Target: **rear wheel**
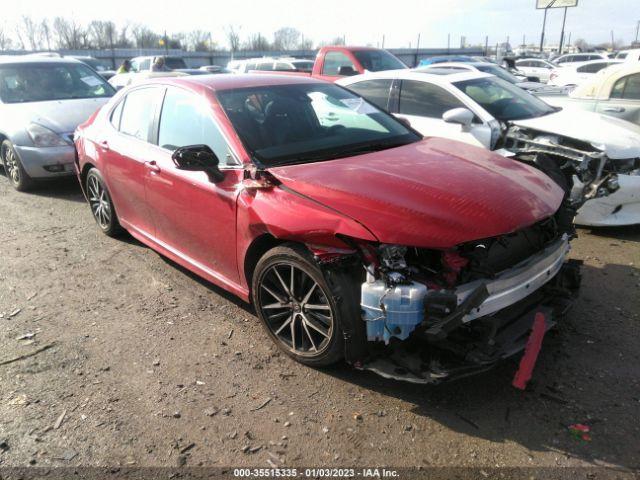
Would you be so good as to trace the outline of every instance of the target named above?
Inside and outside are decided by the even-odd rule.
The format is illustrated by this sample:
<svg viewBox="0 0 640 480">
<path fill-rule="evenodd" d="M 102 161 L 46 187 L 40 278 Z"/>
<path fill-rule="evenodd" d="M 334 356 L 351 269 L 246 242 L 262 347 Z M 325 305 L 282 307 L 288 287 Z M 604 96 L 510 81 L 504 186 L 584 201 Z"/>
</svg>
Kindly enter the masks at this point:
<svg viewBox="0 0 640 480">
<path fill-rule="evenodd" d="M 33 187 L 34 182 L 25 171 L 19 158 L 12 144 L 9 140 L 5 140 L 0 147 L 0 156 L 7 178 L 15 189 L 19 191 L 26 191 Z"/>
<path fill-rule="evenodd" d="M 342 359 L 344 351 L 343 326 L 345 309 L 332 294 L 323 274 L 312 257 L 304 248 L 294 245 L 277 247 L 267 252 L 258 263 L 253 276 L 252 289 L 253 303 L 263 324 L 273 341 L 285 352 L 299 362 L 313 366 L 326 366 L 337 362 Z"/>
<path fill-rule="evenodd" d="M 121 230 L 113 203 L 105 183 L 98 169 L 93 167 L 87 174 L 85 185 L 86 193 L 93 216 L 95 220 L 102 232 L 109 236 L 116 236 Z"/>
</svg>

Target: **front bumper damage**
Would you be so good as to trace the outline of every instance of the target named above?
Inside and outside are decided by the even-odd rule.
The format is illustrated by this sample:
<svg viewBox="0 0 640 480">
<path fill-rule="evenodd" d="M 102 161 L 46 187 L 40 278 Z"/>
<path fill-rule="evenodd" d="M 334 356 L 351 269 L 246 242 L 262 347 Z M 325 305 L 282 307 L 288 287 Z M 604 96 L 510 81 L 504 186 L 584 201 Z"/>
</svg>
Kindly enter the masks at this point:
<svg viewBox="0 0 640 480">
<path fill-rule="evenodd" d="M 535 166 L 544 172 L 566 191 L 569 203 L 573 208 L 578 209 L 586 202 L 593 199 L 608 196 L 619 188 L 617 170 L 614 162 L 607 156 L 606 152 L 585 143 L 558 135 L 549 134 L 513 125 L 506 128 L 502 142 L 504 150 L 512 153 L 516 159 Z"/>
<path fill-rule="evenodd" d="M 425 321 L 404 341 L 392 340 L 388 345 L 370 344 L 368 360 L 355 364 L 357 368 L 374 372 L 384 377 L 419 384 L 432 384 L 456 379 L 488 370 L 502 360 L 516 354 L 525 348 L 536 314 L 541 313 L 545 319 L 545 330 L 552 328 L 571 306 L 580 283 L 580 262 L 564 260 L 569 248 L 568 237 L 564 236 L 535 255 L 488 281 L 475 281 L 460 286 L 450 292 L 433 292 L 425 298 Z M 433 312 L 443 312 L 439 317 Z"/>
<path fill-rule="evenodd" d="M 599 227 L 614 226 L 623 226 L 640 224 L 640 168 L 628 174 L 618 174 L 619 189 L 607 196 L 595 198 L 587 201 L 578 211 L 575 220 L 576 225 Z M 577 188 L 581 188 L 577 180 L 576 182 Z"/>
</svg>

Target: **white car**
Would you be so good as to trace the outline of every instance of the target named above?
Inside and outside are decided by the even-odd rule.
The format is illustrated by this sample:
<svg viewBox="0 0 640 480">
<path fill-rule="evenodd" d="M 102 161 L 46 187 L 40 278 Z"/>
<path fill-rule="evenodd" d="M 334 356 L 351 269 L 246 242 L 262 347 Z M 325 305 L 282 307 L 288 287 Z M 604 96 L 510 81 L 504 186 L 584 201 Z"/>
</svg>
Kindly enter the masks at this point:
<svg viewBox="0 0 640 480">
<path fill-rule="evenodd" d="M 580 85 L 600 71 L 610 66 L 621 63 L 621 60 L 610 59 L 608 60 L 595 60 L 584 62 L 565 64 L 565 66 L 555 68 L 550 74 L 548 85 L 567 87 L 575 87 Z"/>
<path fill-rule="evenodd" d="M 245 73 L 256 70 L 263 71 L 279 71 L 302 72 L 309 73 L 313 70 L 314 61 L 305 59 L 301 59 L 290 57 L 261 57 L 242 60 L 235 60 L 231 61 L 227 64 L 227 68 L 234 73 Z"/>
<path fill-rule="evenodd" d="M 559 109 L 552 107 L 536 97 L 495 76 L 477 72 L 464 72 L 433 69 L 426 73 L 415 70 L 378 72 L 340 79 L 337 83 L 356 92 L 373 103 L 406 120 L 423 135 L 445 137 L 490 149 L 524 162 L 534 163 L 565 188 L 575 206 L 580 207 L 576 220 L 577 224 L 598 226 L 640 223 L 640 127 L 630 123 L 594 113 Z"/>
<path fill-rule="evenodd" d="M 519 59 L 515 61 L 515 65 L 518 71 L 521 71 L 526 77 L 535 77 L 539 78 L 540 82 L 544 83 L 548 82 L 551 71 L 558 67 L 547 60 L 535 58 L 527 58 L 523 59 Z"/>
<path fill-rule="evenodd" d="M 609 58 L 606 53 L 589 52 L 591 53 L 582 53 L 566 54 L 561 56 L 557 58 L 552 61 L 555 65 L 560 66 L 572 63 L 582 62 L 594 60 L 605 60 Z"/>
<path fill-rule="evenodd" d="M 146 81 L 153 78 L 164 77 L 169 77 L 184 76 L 188 75 L 188 73 L 172 71 L 162 72 L 142 71 L 140 72 L 133 72 L 117 74 L 110 78 L 108 82 L 115 88 L 118 90 L 127 86 Z"/>
<path fill-rule="evenodd" d="M 549 91 L 543 83 L 529 81 L 514 75 L 506 69 L 498 65 L 487 62 L 449 62 L 434 64 L 417 68 L 416 70 L 424 72 L 434 69 L 442 70 L 443 69 L 470 71 L 477 72 L 481 72 L 494 75 L 504 80 L 528 91 L 534 92 L 559 93 L 554 90 Z"/>
<path fill-rule="evenodd" d="M 640 49 L 630 49 L 628 50 L 622 50 L 616 54 L 615 59 L 619 60 L 623 60 L 627 62 L 640 62 Z"/>
</svg>

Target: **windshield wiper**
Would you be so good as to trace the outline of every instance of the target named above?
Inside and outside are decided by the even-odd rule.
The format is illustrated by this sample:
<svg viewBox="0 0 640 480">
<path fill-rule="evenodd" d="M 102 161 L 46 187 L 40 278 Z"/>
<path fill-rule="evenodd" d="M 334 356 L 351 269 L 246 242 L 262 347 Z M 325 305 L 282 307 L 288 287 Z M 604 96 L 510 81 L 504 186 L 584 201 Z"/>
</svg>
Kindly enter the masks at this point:
<svg viewBox="0 0 640 480">
<path fill-rule="evenodd" d="M 289 161 L 278 162 L 277 165 L 284 165 L 300 163 L 305 163 L 343 158 L 354 156 L 359 154 L 380 151 L 400 146 L 407 144 L 407 142 L 380 142 L 376 143 L 370 143 L 340 150 L 322 153 L 317 153 L 306 155 L 297 156 Z"/>
</svg>

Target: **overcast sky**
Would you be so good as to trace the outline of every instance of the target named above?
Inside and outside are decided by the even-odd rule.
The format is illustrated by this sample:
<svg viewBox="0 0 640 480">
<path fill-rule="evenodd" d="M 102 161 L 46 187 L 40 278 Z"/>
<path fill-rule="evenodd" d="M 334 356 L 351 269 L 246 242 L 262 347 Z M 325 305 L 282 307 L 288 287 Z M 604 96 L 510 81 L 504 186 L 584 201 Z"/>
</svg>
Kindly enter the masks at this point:
<svg viewBox="0 0 640 480">
<path fill-rule="evenodd" d="M 131 0 L 21 0 L 4 9 L 0 22 L 5 28 L 26 14 L 38 18 L 52 18 L 59 15 L 72 17 L 82 22 L 98 19 L 110 19 L 118 23 L 144 23 L 158 31 L 178 32 L 199 29 L 211 31 L 213 39 L 220 44 L 226 44 L 223 28 L 228 25 L 241 26 L 241 36 L 259 32 L 271 39 L 274 31 L 283 26 L 295 27 L 316 42 L 345 35 L 348 44 L 379 44 L 385 34 L 385 47 L 415 47 L 417 36 L 421 34 L 421 47 L 446 47 L 447 33 L 451 33 L 451 46 L 460 46 L 460 35 L 465 35 L 468 43 L 484 43 L 484 37 L 488 34 L 490 44 L 505 41 L 508 35 L 512 45 L 520 44 L 524 33 L 528 42 L 539 42 L 543 14 L 541 10 L 535 10 L 535 0 L 326 0 L 319 1 L 249 0 L 156 0 L 152 2 Z M 578 7 L 568 9 L 567 32 L 571 32 L 571 40 L 582 38 L 592 43 L 608 42 L 612 29 L 616 39 L 628 43 L 635 39 L 636 26 L 640 18 L 640 0 L 579 0 Z M 547 43 L 558 43 L 562 19 L 562 8 L 549 11 L 547 27 Z"/>
</svg>

